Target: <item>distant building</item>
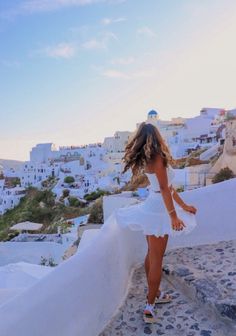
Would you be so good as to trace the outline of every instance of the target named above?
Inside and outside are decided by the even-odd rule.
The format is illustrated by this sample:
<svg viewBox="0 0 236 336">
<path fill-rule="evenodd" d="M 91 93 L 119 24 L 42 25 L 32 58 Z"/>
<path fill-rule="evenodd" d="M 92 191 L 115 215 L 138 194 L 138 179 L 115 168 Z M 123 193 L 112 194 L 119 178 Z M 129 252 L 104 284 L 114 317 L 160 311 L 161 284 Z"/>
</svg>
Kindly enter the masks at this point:
<svg viewBox="0 0 236 336">
<path fill-rule="evenodd" d="M 57 149 L 53 143 L 46 143 L 44 144 L 38 144 L 34 147 L 32 149 L 30 153 L 30 162 L 41 163 L 46 163 L 55 158 Z"/>
<path fill-rule="evenodd" d="M 12 209 L 19 204 L 21 198 L 25 196 L 25 189 L 19 186 L 17 186 L 13 188 L 9 188 L 5 187 L 5 180 L 3 179 L 1 180 L 0 181 L 0 215 L 3 215 L 7 210 Z"/>
<path fill-rule="evenodd" d="M 132 134 L 132 132 L 126 131 L 117 131 L 114 135 L 113 137 L 106 137 L 104 140 L 102 147 L 111 153 L 114 152 L 124 152 L 125 147 L 128 142 L 129 139 Z"/>
</svg>

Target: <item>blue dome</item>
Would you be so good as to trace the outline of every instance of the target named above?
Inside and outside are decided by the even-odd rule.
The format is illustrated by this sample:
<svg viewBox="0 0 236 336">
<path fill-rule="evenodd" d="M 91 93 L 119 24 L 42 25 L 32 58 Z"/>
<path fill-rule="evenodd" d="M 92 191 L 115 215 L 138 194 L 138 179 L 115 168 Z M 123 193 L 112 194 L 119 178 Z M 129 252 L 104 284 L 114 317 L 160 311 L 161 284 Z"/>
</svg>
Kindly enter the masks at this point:
<svg viewBox="0 0 236 336">
<path fill-rule="evenodd" d="M 151 110 L 148 114 L 148 116 L 157 116 L 158 114 L 155 110 Z"/>
</svg>

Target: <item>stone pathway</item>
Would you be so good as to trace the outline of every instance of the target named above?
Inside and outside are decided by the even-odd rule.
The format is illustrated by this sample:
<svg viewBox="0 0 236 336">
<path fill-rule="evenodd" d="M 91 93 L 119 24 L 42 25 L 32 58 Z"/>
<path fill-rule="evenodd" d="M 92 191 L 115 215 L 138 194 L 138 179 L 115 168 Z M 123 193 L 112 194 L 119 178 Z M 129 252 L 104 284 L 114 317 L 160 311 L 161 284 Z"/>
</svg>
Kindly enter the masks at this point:
<svg viewBox="0 0 236 336">
<path fill-rule="evenodd" d="M 216 245 L 208 245 L 191 248 L 176 249 L 167 253 L 164 260 L 166 274 L 163 273 L 162 288 L 172 295 L 173 299 L 172 303 L 166 304 L 156 305 L 157 313 L 159 317 L 159 323 L 151 325 L 143 323 L 142 314 L 147 290 L 145 273 L 143 266 L 135 270 L 132 281 L 132 285 L 124 304 L 110 323 L 99 336 L 137 336 L 154 335 L 183 336 L 236 336 L 236 330 L 233 324 L 236 314 L 231 309 L 230 317 L 224 315 L 220 316 L 220 312 L 209 308 L 206 304 L 211 296 L 211 302 L 219 302 L 219 299 L 232 302 L 235 296 L 234 288 L 235 284 L 234 278 L 235 252 L 236 242 L 223 242 Z M 196 291 L 196 297 L 193 296 L 194 291 L 189 290 L 189 285 L 193 287 Z"/>
<path fill-rule="evenodd" d="M 224 318 L 226 322 L 231 323 L 236 326 L 236 241 L 223 241 L 216 244 L 199 246 L 191 248 L 185 248 L 169 251 L 165 257 L 165 261 L 164 269 L 173 285 L 178 287 L 195 301 L 197 301 L 206 308 L 212 310 L 213 313 L 218 314 L 218 318 Z"/>
</svg>

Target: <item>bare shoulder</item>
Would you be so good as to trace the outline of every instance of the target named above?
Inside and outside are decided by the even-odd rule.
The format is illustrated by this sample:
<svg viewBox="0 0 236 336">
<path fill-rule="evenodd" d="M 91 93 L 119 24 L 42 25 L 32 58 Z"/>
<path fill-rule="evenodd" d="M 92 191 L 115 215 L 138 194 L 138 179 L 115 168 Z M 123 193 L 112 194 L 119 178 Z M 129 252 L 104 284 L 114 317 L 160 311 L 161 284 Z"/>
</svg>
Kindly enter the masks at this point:
<svg viewBox="0 0 236 336">
<path fill-rule="evenodd" d="M 156 155 L 155 159 L 146 166 L 146 171 L 152 173 L 158 173 L 162 171 L 165 171 L 166 169 L 164 162 L 164 161 L 161 155 Z"/>
<path fill-rule="evenodd" d="M 160 155 L 156 155 L 155 159 L 153 161 L 153 166 L 154 170 L 162 170 L 164 169 L 165 171 L 166 167 L 165 166 L 163 157 Z"/>
<path fill-rule="evenodd" d="M 154 167 L 154 171 L 158 179 L 161 190 L 162 189 L 166 188 L 168 185 L 168 179 L 166 166 L 163 158 L 161 155 L 157 155 L 154 161 L 153 162 Z"/>
</svg>

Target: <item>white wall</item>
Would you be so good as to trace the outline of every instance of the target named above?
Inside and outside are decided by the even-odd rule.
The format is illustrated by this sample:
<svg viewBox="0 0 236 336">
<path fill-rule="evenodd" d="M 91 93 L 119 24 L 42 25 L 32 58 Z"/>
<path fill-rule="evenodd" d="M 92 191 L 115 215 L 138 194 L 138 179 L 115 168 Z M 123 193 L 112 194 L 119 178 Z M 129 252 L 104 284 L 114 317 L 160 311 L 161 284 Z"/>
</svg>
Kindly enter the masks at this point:
<svg viewBox="0 0 236 336">
<path fill-rule="evenodd" d="M 55 262 L 57 263 L 61 262 L 61 258 L 63 255 L 66 247 L 61 244 L 53 242 L 12 242 L 0 242 L 0 266 L 6 265 L 10 263 L 14 263 L 22 261 L 35 264 L 39 264 L 42 256 L 46 258 L 52 257 Z"/>
<path fill-rule="evenodd" d="M 82 335 L 91 336 L 98 335 L 120 305 L 127 291 L 131 272 L 134 266 L 143 260 L 146 249 L 146 241 L 142 233 L 120 228 L 113 213 L 106 221 L 101 230 L 94 237 L 86 247 L 80 250 L 73 256 L 62 263 L 37 283 L 0 307 L 0 336 L 26 336 L 30 335 L 39 336 L 45 335 L 76 336 Z M 189 246 L 197 244 L 209 243 L 221 240 L 236 239 L 236 215 L 235 211 L 236 197 L 236 178 L 222 183 L 183 193 L 184 200 L 196 205 L 199 210 L 197 216 L 198 226 L 189 236 L 178 237 L 170 240 L 169 249 L 178 246 Z"/>
<path fill-rule="evenodd" d="M 131 197 L 132 192 L 123 192 L 123 193 L 115 195 L 105 196 L 103 196 L 103 210 L 104 220 L 106 220 L 111 214 L 114 209 L 117 209 L 126 205 L 129 205 L 134 204 L 138 201 L 137 198 L 133 197 Z"/>
<path fill-rule="evenodd" d="M 132 267 L 141 260 L 143 254 L 141 237 L 132 232 L 121 229 L 111 216 L 89 245 L 61 264 L 53 271 L 27 290 L 0 307 L 0 336 L 27 336 L 31 335 L 38 336 L 46 335 L 59 336 L 76 336 L 80 335 L 95 336 L 100 332 L 113 315 L 126 293 Z"/>
</svg>

